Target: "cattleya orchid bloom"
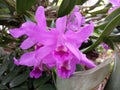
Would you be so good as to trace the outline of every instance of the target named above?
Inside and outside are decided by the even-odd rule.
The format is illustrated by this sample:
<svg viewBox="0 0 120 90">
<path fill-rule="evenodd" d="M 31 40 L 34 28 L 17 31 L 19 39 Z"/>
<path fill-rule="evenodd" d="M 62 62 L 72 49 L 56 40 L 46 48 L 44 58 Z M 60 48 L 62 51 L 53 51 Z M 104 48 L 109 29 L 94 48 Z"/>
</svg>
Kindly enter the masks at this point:
<svg viewBox="0 0 120 90">
<path fill-rule="evenodd" d="M 120 7 L 120 0 L 110 0 L 110 2 L 113 6 L 113 8 L 108 11 L 110 13 L 114 11 L 115 10 Z"/>
<path fill-rule="evenodd" d="M 69 30 L 68 28 L 67 30 L 67 18 L 65 15 L 64 17 L 58 18 L 56 21 L 56 27 L 54 31 L 57 32 L 58 35 L 56 35 L 57 41 L 56 46 L 54 46 L 55 48 L 55 52 L 54 52 L 57 63 L 57 67 L 58 75 L 64 78 L 68 78 L 75 70 L 76 63 L 77 64 L 83 64 L 91 68 L 96 66 L 94 64 L 94 63 L 88 60 L 84 54 L 83 54 L 79 51 L 79 47 L 81 45 L 83 41 L 87 40 L 89 36 L 92 32 L 94 28 L 93 23 L 90 23 L 90 24 L 80 28 L 82 29 L 78 31 L 77 32 Z M 79 46 L 77 45 L 79 44 Z"/>
<path fill-rule="evenodd" d="M 81 64 L 85 65 L 90 68 L 92 68 L 96 66 L 94 63 L 86 58 L 85 54 L 79 51 L 79 48 L 84 41 L 88 39 L 89 35 L 90 36 L 94 29 L 94 26 L 92 22 L 89 23 L 91 24 L 85 24 L 85 23 L 81 14 L 79 14 L 79 11 L 75 8 L 72 14 L 68 17 L 68 22 L 67 20 L 67 16 L 62 17 L 57 19 L 56 22 L 56 27 L 49 30 L 47 30 L 46 20 L 44 12 L 44 8 L 41 6 L 37 9 L 35 17 L 37 22 L 38 23 L 28 22 L 23 23 L 21 27 L 19 28 L 11 29 L 10 32 L 11 35 L 16 38 L 21 37 L 19 36 L 26 35 L 27 37 L 27 39 L 21 43 L 20 48 L 25 49 L 31 48 L 33 45 L 35 48 L 35 50 L 30 52 L 24 53 L 18 61 L 15 57 L 14 61 L 16 65 L 24 65 L 29 67 L 33 66 L 34 67 L 32 71 L 30 73 L 30 77 L 38 78 L 39 77 L 42 75 L 42 71 L 44 71 L 43 66 L 44 65 L 46 65 L 47 68 L 51 69 L 54 67 L 56 67 L 58 76 L 62 78 L 68 78 L 74 73 L 76 68 L 76 64 Z M 75 27 L 75 31 L 73 28 L 70 27 Z M 81 28 L 81 26 L 84 22 L 84 24 Z"/>
</svg>

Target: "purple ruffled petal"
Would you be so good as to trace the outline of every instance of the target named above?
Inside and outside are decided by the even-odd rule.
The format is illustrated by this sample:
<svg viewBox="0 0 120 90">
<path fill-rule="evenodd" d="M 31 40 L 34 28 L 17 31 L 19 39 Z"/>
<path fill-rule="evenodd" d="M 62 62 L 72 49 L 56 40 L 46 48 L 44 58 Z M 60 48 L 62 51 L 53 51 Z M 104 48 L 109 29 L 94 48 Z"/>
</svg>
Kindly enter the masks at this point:
<svg viewBox="0 0 120 90">
<path fill-rule="evenodd" d="M 44 10 L 45 12 L 44 7 L 41 6 L 39 7 L 38 8 L 35 15 L 36 20 L 40 30 L 46 30 L 47 25 L 46 24 L 46 19 L 45 14 Z"/>
<path fill-rule="evenodd" d="M 32 22 L 26 22 L 22 24 L 20 28 L 10 29 L 10 33 L 13 37 L 18 38 L 22 36 L 22 35 L 26 35 L 32 37 L 33 35 L 33 38 L 36 32 L 37 31 L 38 33 L 37 29 L 38 31 L 36 24 Z"/>
<path fill-rule="evenodd" d="M 94 27 L 94 25 L 91 21 L 91 23 L 83 27 L 80 31 L 79 33 L 78 31 L 78 36 L 80 36 L 80 38 L 79 38 L 81 43 L 87 40 L 89 36 L 93 33 Z"/>
<path fill-rule="evenodd" d="M 57 30 L 61 33 L 59 34 L 63 34 L 65 31 L 66 25 L 66 21 L 67 17 L 65 15 L 64 17 L 58 18 L 56 21 L 56 26 Z"/>
<path fill-rule="evenodd" d="M 24 40 L 20 46 L 20 48 L 25 49 L 27 49 L 31 47 L 36 44 L 36 41 L 30 38 L 26 38 L 28 39 Z"/>
<path fill-rule="evenodd" d="M 57 63 L 57 73 L 59 77 L 64 78 L 69 78 L 73 73 L 74 71 L 75 73 L 76 65 L 74 62 L 74 59 L 73 61 L 70 57 L 70 59 L 65 61 L 62 63 Z"/>
<path fill-rule="evenodd" d="M 42 71 L 38 68 L 34 68 L 30 73 L 30 77 L 33 78 L 38 78 L 42 75 Z"/>
<path fill-rule="evenodd" d="M 81 53 L 81 57 L 80 64 L 82 64 L 88 67 L 88 68 L 92 68 L 96 67 L 96 66 L 93 61 L 89 60 L 90 59 L 87 59 L 86 55 Z"/>
<path fill-rule="evenodd" d="M 35 56 L 37 60 L 35 62 L 34 60 L 35 66 L 36 68 L 42 61 L 42 60 L 46 57 L 52 52 L 52 48 L 50 47 L 42 47 L 36 51 L 36 55 Z"/>
<path fill-rule="evenodd" d="M 81 58 L 81 54 L 78 48 L 77 48 L 71 44 L 67 42 L 65 44 L 71 52 L 72 53 L 80 60 Z"/>
<path fill-rule="evenodd" d="M 16 29 L 10 29 L 10 33 L 14 38 L 18 38 L 25 34 L 25 31 L 21 28 L 17 29 L 19 28 L 14 28 Z"/>
<path fill-rule="evenodd" d="M 120 0 L 110 0 L 110 3 L 116 6 L 119 6 L 120 4 Z"/>
<path fill-rule="evenodd" d="M 17 65 L 22 65 L 30 67 L 28 66 L 34 66 L 34 63 L 36 59 L 35 56 L 35 52 L 31 52 L 23 54 L 19 60 L 18 60 L 14 58 L 14 63 Z"/>
<path fill-rule="evenodd" d="M 56 61 L 53 55 L 54 54 L 49 54 L 44 58 L 43 59 L 42 63 L 44 64 L 50 69 L 54 67 L 55 67 L 56 63 Z"/>
<path fill-rule="evenodd" d="M 87 59 L 85 55 L 80 52 L 77 48 L 72 45 L 68 43 L 66 45 L 69 49 L 71 52 L 72 53 L 73 53 L 80 62 L 80 63 L 85 65 L 90 68 L 92 68 L 96 66 L 93 62 Z"/>
</svg>

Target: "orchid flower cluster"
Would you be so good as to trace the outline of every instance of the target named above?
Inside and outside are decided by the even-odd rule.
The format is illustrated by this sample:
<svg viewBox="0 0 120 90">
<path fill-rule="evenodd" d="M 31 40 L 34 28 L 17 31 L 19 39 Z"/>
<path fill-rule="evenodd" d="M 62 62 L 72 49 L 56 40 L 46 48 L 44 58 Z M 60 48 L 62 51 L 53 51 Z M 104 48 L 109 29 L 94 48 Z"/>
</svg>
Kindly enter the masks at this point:
<svg viewBox="0 0 120 90">
<path fill-rule="evenodd" d="M 110 13 L 120 7 L 120 0 L 110 0 L 111 5 L 112 3 L 113 8 L 109 10 L 109 14 Z"/>
<path fill-rule="evenodd" d="M 91 60 L 87 59 L 86 55 L 79 51 L 79 48 L 83 42 L 87 40 L 88 38 L 92 33 L 94 29 L 94 24 L 91 22 L 88 24 L 85 23 L 85 18 L 80 14 L 79 9 L 77 6 L 74 9 L 72 13 L 68 16 L 61 17 L 57 19 L 55 23 L 55 27 L 51 28 L 48 28 L 46 23 L 46 19 L 44 9 L 44 7 L 40 6 L 37 10 L 35 16 L 37 23 L 32 22 L 28 21 L 22 24 L 21 27 L 13 29 L 10 29 L 10 33 L 14 38 L 18 38 L 26 34 L 27 38 L 21 43 L 20 48 L 24 50 L 34 47 L 34 50 L 30 52 L 27 52 L 22 55 L 18 61 L 15 57 L 14 59 L 14 63 L 17 65 L 22 65 L 30 67 L 33 67 L 33 69 L 30 73 L 30 77 L 33 78 L 39 78 L 44 70 L 43 66 L 45 66 L 49 69 L 52 70 L 50 69 L 56 68 L 57 75 L 62 78 L 68 78 L 75 72 L 76 68 L 76 64 L 81 64 L 86 66 L 89 68 L 97 67 L 96 66 Z"/>
</svg>

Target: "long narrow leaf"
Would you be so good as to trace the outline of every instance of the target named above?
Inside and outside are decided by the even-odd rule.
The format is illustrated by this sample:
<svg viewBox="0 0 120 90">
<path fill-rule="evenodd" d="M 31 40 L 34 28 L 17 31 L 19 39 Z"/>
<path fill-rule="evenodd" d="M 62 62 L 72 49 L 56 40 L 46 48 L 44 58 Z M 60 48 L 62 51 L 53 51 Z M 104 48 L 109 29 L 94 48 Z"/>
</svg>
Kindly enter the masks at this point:
<svg viewBox="0 0 120 90">
<path fill-rule="evenodd" d="M 106 26 L 104 29 L 104 30 L 100 36 L 96 41 L 96 42 L 89 47 L 85 50 L 84 51 L 85 53 L 90 51 L 94 49 L 96 47 L 102 42 L 104 38 L 109 37 L 110 34 L 117 25 L 119 25 L 120 21 L 120 14 L 119 14 L 111 20 Z"/>
<path fill-rule="evenodd" d="M 119 53 L 116 52 L 115 55 L 115 59 L 114 68 L 112 73 L 105 88 L 104 90 L 120 90 L 120 57 Z"/>
<path fill-rule="evenodd" d="M 25 12 L 25 11 L 30 9 L 33 4 L 34 4 L 35 0 L 16 0 L 16 9 L 18 14 L 21 14 Z"/>
<path fill-rule="evenodd" d="M 58 11 L 58 17 L 61 17 L 65 15 L 69 14 L 74 7 L 76 2 L 73 0 L 63 0 Z"/>
</svg>

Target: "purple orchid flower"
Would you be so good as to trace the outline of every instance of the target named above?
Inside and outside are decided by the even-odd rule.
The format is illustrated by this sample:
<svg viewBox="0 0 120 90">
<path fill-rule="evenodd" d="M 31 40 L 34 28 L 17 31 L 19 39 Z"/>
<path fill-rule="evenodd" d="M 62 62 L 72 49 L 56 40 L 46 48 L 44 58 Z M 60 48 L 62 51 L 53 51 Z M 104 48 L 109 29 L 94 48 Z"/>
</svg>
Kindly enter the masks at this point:
<svg viewBox="0 0 120 90">
<path fill-rule="evenodd" d="M 27 22 L 23 23 L 21 27 L 20 28 L 10 29 L 10 33 L 13 37 L 18 38 L 22 36 L 23 35 L 29 36 L 28 37 L 28 38 L 22 42 L 21 46 L 19 46 L 23 49 L 27 49 L 33 46 L 40 41 L 42 43 L 48 44 L 52 43 L 53 39 L 51 42 L 51 39 L 48 39 L 50 38 L 48 37 L 53 38 L 55 37 L 51 37 L 50 33 L 51 32 L 47 30 L 46 20 L 44 12 L 44 8 L 41 6 L 37 9 L 35 17 L 37 22 L 37 24 L 32 22 Z"/>
<path fill-rule="evenodd" d="M 66 30 L 67 28 L 67 17 L 65 16 L 61 18 L 58 18 L 56 21 L 56 28 L 55 28 L 50 31 L 54 31 L 57 39 L 56 40 L 56 44 L 52 45 L 54 49 L 54 51 L 51 51 L 54 53 L 54 57 L 56 61 L 56 64 L 58 75 L 59 76 L 63 78 L 68 78 L 75 70 L 76 63 L 77 64 L 83 64 L 89 67 L 90 68 L 96 67 L 95 66 L 95 64 L 91 61 L 87 59 L 85 55 L 80 52 L 79 49 L 78 49 L 82 42 L 88 39 L 88 38 L 91 34 L 92 33 L 94 28 L 93 23 L 88 24 L 83 27 L 80 28 L 82 29 L 76 32 L 70 30 Z M 50 47 L 51 49 L 51 46 Z"/>
<path fill-rule="evenodd" d="M 110 2 L 113 6 L 114 7 L 107 12 L 110 13 L 114 11 L 115 10 L 120 7 L 120 0 L 110 0 Z"/>
<path fill-rule="evenodd" d="M 74 11 L 69 18 L 67 23 L 67 16 L 62 17 L 57 19 L 56 22 L 56 27 L 49 30 L 47 30 L 46 20 L 44 12 L 44 8 L 40 6 L 37 10 L 35 16 L 37 23 L 29 22 L 23 23 L 21 27 L 20 28 L 12 29 L 11 28 L 10 33 L 13 37 L 17 38 L 23 35 L 26 35 L 27 37 L 28 38 L 24 41 L 22 43 L 20 47 L 20 48 L 25 49 L 32 48 L 30 47 L 35 46 L 35 50 L 27 53 L 23 54 L 19 60 L 15 59 L 14 60 L 16 65 L 24 65 L 29 67 L 33 66 L 34 67 L 30 74 L 31 77 L 37 78 L 41 76 L 42 75 L 42 71 L 44 71 L 42 65 L 44 64 L 50 69 L 54 67 L 56 67 L 58 76 L 62 77 L 63 78 L 69 78 L 72 73 L 75 72 L 76 66 L 76 64 L 81 64 L 85 65 L 90 68 L 92 68 L 96 66 L 93 62 L 87 59 L 85 55 L 81 52 L 80 53 L 79 48 L 84 41 L 88 39 L 89 35 L 90 36 L 94 29 L 94 26 L 92 22 L 89 23 L 91 24 L 86 24 L 82 27 L 80 26 L 84 23 L 82 15 L 78 13 L 77 9 L 74 10 Z M 76 29 L 70 27 L 76 27 L 77 29 L 77 31 L 75 31 Z M 72 21 L 70 20 L 75 19 Z"/>
<path fill-rule="evenodd" d="M 48 55 L 51 50 L 50 48 L 44 47 L 43 48 L 43 44 L 51 44 L 53 40 L 55 40 L 51 38 L 53 37 L 50 37 L 51 34 L 52 33 L 45 29 L 47 28 L 45 15 L 44 13 L 44 9 L 43 7 L 39 7 L 36 12 L 35 19 L 36 17 L 37 24 L 32 22 L 27 22 L 23 23 L 21 27 L 20 28 L 10 29 L 10 33 L 13 37 L 18 38 L 24 35 L 28 36 L 27 37 L 27 39 L 23 41 L 21 45 L 20 44 L 20 48 L 25 49 L 32 48 L 30 47 L 35 46 L 35 51 L 30 52 L 23 54 L 19 60 L 18 61 L 15 57 L 14 59 L 14 63 L 17 65 L 24 65 L 29 67 L 33 66 L 35 68 L 31 71 L 30 76 L 33 77 L 37 78 L 37 77 L 42 75 L 42 70 L 43 72 L 42 66 L 40 66 L 42 62 L 41 60 L 46 56 L 47 56 L 46 59 L 44 60 L 46 60 L 48 56 L 46 55 Z M 39 55 L 40 53 L 40 57 L 38 58 L 37 59 L 36 54 Z M 50 41 L 51 39 L 52 41 Z M 48 51 L 48 54 L 47 53 Z M 37 72 L 38 71 L 40 72 Z"/>
</svg>

